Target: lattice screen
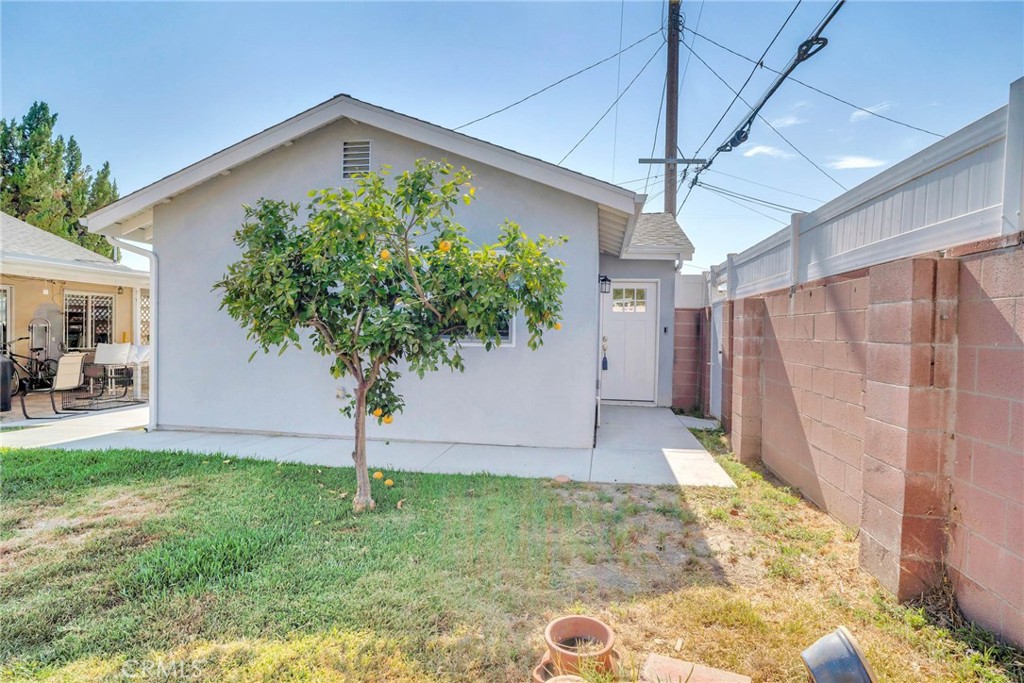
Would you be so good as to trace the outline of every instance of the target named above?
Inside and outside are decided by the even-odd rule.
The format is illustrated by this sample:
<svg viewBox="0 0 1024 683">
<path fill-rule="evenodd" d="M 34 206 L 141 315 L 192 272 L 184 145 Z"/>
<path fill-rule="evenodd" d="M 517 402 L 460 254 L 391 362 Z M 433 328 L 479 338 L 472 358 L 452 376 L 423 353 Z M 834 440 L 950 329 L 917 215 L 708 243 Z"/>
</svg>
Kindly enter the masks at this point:
<svg viewBox="0 0 1024 683">
<path fill-rule="evenodd" d="M 140 339 L 139 343 L 143 345 L 150 345 L 150 332 L 151 310 L 150 294 L 149 290 L 141 290 L 140 294 L 139 309 L 139 321 Z"/>
</svg>

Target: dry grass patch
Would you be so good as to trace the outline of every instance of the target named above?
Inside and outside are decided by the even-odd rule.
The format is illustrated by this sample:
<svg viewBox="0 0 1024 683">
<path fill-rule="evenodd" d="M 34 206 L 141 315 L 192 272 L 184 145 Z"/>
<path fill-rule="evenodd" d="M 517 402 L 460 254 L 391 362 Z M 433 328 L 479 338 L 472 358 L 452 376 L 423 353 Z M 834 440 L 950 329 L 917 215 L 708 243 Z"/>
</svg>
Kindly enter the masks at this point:
<svg viewBox="0 0 1024 683">
<path fill-rule="evenodd" d="M 180 482 L 170 484 L 141 487 L 112 486 L 89 490 L 85 495 L 65 497 L 40 503 L 30 502 L 6 506 L 0 519 L 3 536 L 0 542 L 0 576 L 6 573 L 27 570 L 56 556 L 64 556 L 89 541 L 97 541 L 105 536 L 138 528 L 144 520 L 151 520 L 164 516 L 190 487 Z"/>
</svg>

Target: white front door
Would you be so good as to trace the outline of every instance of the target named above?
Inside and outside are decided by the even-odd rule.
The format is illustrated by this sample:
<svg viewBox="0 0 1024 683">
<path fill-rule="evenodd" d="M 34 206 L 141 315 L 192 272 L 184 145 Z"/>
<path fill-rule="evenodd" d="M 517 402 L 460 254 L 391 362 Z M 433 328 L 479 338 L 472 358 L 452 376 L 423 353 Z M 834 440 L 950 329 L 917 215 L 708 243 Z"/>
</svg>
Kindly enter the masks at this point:
<svg viewBox="0 0 1024 683">
<path fill-rule="evenodd" d="M 614 280 L 610 294 L 603 294 L 601 396 L 602 400 L 636 401 L 649 402 L 656 399 L 658 304 L 658 283 L 652 282 Z"/>
</svg>

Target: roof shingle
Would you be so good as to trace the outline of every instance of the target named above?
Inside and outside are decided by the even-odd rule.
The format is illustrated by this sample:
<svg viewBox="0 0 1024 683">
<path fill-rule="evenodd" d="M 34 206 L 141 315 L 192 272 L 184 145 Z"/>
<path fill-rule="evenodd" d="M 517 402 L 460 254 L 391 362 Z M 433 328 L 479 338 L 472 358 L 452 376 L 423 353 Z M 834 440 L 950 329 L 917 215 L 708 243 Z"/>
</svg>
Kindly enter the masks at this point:
<svg viewBox="0 0 1024 683">
<path fill-rule="evenodd" d="M 651 250 L 656 249 L 668 251 L 688 252 L 693 253 L 693 245 L 673 215 L 667 212 L 660 213 L 643 213 L 638 217 L 630 243 L 629 249 Z"/>
<path fill-rule="evenodd" d="M 5 213 L 0 212 L 0 252 L 4 257 L 16 255 L 64 261 L 70 265 L 79 264 L 100 265 L 108 268 L 132 272 L 133 270 L 95 252 Z"/>
</svg>

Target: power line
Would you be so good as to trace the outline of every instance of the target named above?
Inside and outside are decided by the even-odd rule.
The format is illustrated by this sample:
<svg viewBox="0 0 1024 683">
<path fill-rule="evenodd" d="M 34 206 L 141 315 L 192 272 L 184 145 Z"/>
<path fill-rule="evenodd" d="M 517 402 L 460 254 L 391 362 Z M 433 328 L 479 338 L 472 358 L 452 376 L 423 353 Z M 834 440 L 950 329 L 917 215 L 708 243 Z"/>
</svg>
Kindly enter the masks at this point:
<svg viewBox="0 0 1024 683">
<path fill-rule="evenodd" d="M 680 190 L 688 177 L 689 169 L 684 169 L 677 184 L 677 192 Z M 663 194 L 665 191 L 664 185 L 663 188 L 647 198 L 646 202 L 649 203 Z M 674 216 L 678 216 L 678 208 Z"/>
<path fill-rule="evenodd" d="M 699 182 L 701 186 L 727 194 L 735 198 L 744 200 L 761 205 L 765 208 L 774 210 L 789 214 L 796 213 L 804 213 L 805 210 L 784 205 L 748 195 L 726 188 L 720 187 L 703 182 Z"/>
<path fill-rule="evenodd" d="M 666 43 L 662 42 L 648 60 L 630 82 L 622 91 L 608 108 L 598 119 L 595 123 L 583 136 L 561 159 L 557 165 L 561 165 L 587 138 L 608 114 L 617 104 L 660 52 Z"/>
<path fill-rule="evenodd" d="M 713 168 L 707 170 L 710 172 L 732 178 L 737 180 L 780 192 L 812 201 L 824 204 L 825 200 L 823 200 L 787 190 L 774 186 L 758 182 L 739 176 L 723 172 Z"/>
<path fill-rule="evenodd" d="M 703 187 L 709 191 L 734 204 L 748 210 L 758 214 L 765 218 L 766 218 L 782 225 L 788 225 L 788 223 L 766 214 L 761 211 L 710 188 L 709 188 L 704 184 L 702 183 L 698 186 Z"/>
<path fill-rule="evenodd" d="M 668 80 L 667 72 L 664 81 L 663 89 L 659 103 L 659 107 L 656 122 L 650 157 L 653 157 L 657 145 L 659 128 L 661 123 L 661 119 L 666 97 Z M 648 189 L 652 171 L 654 166 L 649 164 L 644 190 L 645 195 Z"/>
<path fill-rule="evenodd" d="M 847 188 L 795 146 L 790 140 L 783 135 L 761 115 L 757 113 L 757 117 L 770 128 L 797 153 L 812 165 L 820 172 L 845 191 Z M 730 90 L 735 93 L 735 89 L 693 49 L 693 47 L 688 45 L 687 47 L 695 57 L 725 85 Z M 738 99 L 748 106 L 751 106 L 742 96 Z M 708 168 L 704 166 L 699 172 L 702 172 Z"/>
<path fill-rule="evenodd" d="M 455 128 L 452 130 L 457 131 L 477 123 L 508 110 L 533 98 L 562 83 L 586 72 L 617 57 L 622 53 L 626 52 L 661 32 L 661 27 L 616 53 L 573 73 L 510 104 Z"/>
<path fill-rule="evenodd" d="M 682 92 L 682 86 L 685 80 L 691 55 L 687 52 L 687 57 L 680 79 L 679 88 L 679 92 Z M 694 31 L 699 27 L 705 5 L 706 5 L 707 0 L 702 0 L 700 4 L 700 9 L 697 17 Z M 684 20 L 680 27 L 686 30 L 685 19 L 685 15 Z"/>
<path fill-rule="evenodd" d="M 616 96 L 620 93 L 621 75 L 621 60 L 623 33 L 625 0 L 621 0 L 620 11 L 619 44 L 618 44 L 619 50 L 617 62 L 616 79 Z M 617 137 L 619 113 L 618 104 L 615 108 L 613 143 L 612 150 L 613 154 L 612 163 L 612 180 L 614 181 L 616 167 L 617 153 Z"/>
<path fill-rule="evenodd" d="M 805 82 L 791 75 L 789 80 L 815 92 L 864 113 L 913 130 L 941 138 L 946 136 L 885 115 L 866 107 L 861 106 Z M 684 24 L 683 30 L 688 31 L 692 34 L 733 55 L 753 64 L 758 65 L 778 75 L 782 72 L 722 44 L 692 29 L 688 29 Z"/>
<path fill-rule="evenodd" d="M 735 104 L 737 100 L 756 72 L 758 67 L 763 61 L 765 57 L 777 40 L 801 4 L 803 0 L 798 0 L 793 8 L 757 61 L 745 80 L 738 90 L 734 91 L 735 94 L 733 99 L 727 107 L 715 125 L 693 155 L 695 157 L 699 156 L 702 149 L 713 136 L 732 108 Z M 690 52 L 692 55 L 692 48 Z"/>
<path fill-rule="evenodd" d="M 704 167 L 710 166 L 719 153 L 731 151 L 747 140 L 755 119 L 760 118 L 784 140 L 789 141 L 761 116 L 760 112 L 768 101 L 777 91 L 785 80 L 799 65 L 819 52 L 827 46 L 828 40 L 820 35 L 843 6 L 846 0 L 837 0 L 809 38 L 803 41 L 799 46 L 796 53 L 787 66 L 751 109 L 748 115 L 715 151 L 708 160 Z M 797 150 L 806 160 L 811 160 Z"/>
</svg>

